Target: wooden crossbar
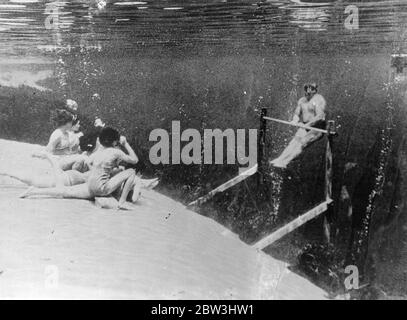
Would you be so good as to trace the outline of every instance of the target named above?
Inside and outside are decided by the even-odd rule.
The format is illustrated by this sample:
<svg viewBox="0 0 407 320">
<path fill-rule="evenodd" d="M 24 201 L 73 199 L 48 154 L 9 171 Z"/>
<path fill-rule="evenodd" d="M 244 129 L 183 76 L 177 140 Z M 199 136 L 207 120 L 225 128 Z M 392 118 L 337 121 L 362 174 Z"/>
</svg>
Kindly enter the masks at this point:
<svg viewBox="0 0 407 320">
<path fill-rule="evenodd" d="M 295 219 L 290 222 L 284 226 L 259 241 L 253 245 L 257 249 L 263 249 L 286 235 L 324 212 L 328 210 L 328 206 L 332 201 L 332 199 L 328 199 L 312 209 Z"/>
<path fill-rule="evenodd" d="M 199 205 L 207 201 L 213 197 L 216 193 L 222 192 L 228 189 L 249 177 L 250 176 L 256 173 L 258 169 L 258 164 L 254 165 L 254 166 L 228 181 L 214 189 L 207 194 L 188 204 L 188 206 L 192 206 Z"/>
<path fill-rule="evenodd" d="M 327 130 L 311 127 L 308 126 L 303 124 L 298 123 L 294 123 L 287 121 L 265 116 L 263 118 L 267 120 L 273 121 L 289 125 L 296 127 L 304 128 L 305 129 L 317 131 L 325 134 L 329 134 Z"/>
</svg>

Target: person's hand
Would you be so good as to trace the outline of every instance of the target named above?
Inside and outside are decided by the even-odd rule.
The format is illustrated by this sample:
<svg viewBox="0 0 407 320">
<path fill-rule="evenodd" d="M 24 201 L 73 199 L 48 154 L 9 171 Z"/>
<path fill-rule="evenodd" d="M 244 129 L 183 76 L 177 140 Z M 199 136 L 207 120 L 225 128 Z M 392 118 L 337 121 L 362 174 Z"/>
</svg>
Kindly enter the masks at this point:
<svg viewBox="0 0 407 320">
<path fill-rule="evenodd" d="M 123 147 L 127 142 L 127 140 L 125 136 L 121 136 L 120 139 L 120 143 Z"/>
<path fill-rule="evenodd" d="M 46 159 L 47 155 L 47 151 L 43 150 L 38 150 L 34 151 L 31 155 L 33 158 Z"/>
<path fill-rule="evenodd" d="M 103 127 L 101 128 L 105 127 L 105 123 L 99 118 L 96 118 L 94 122 L 94 126 L 97 127 Z"/>
<path fill-rule="evenodd" d="M 77 111 L 78 107 L 78 105 L 76 101 L 71 99 L 67 99 L 66 101 L 66 105 L 68 108 L 69 109 L 74 110 L 72 111 Z"/>
</svg>

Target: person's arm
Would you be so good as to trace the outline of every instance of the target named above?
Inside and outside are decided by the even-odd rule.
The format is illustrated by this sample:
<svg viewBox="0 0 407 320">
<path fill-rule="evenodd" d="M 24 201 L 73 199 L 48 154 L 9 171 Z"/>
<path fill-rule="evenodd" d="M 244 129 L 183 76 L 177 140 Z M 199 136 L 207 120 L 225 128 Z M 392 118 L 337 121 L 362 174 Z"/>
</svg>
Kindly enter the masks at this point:
<svg viewBox="0 0 407 320">
<path fill-rule="evenodd" d="M 113 176 L 120 172 L 124 171 L 125 169 L 125 167 L 124 166 L 120 166 L 119 164 L 119 166 L 113 169 L 111 173 L 111 176 Z"/>
<path fill-rule="evenodd" d="M 134 164 L 138 163 L 139 160 L 136 154 L 132 148 L 129 144 L 124 136 L 123 135 L 120 139 L 120 144 L 124 147 L 128 154 L 126 154 L 122 152 L 119 159 L 130 164 Z"/>
<path fill-rule="evenodd" d="M 301 98 L 298 102 L 297 106 L 294 112 L 293 119 L 291 122 L 295 124 L 299 123 L 300 119 L 301 111 Z"/>
<path fill-rule="evenodd" d="M 315 104 L 315 116 L 312 120 L 307 123 L 307 127 L 308 126 L 312 127 L 313 126 L 318 122 L 322 120 L 325 120 L 326 114 L 325 115 L 326 102 L 325 100 L 322 96 L 314 102 Z"/>
<path fill-rule="evenodd" d="M 91 155 L 85 158 L 85 164 L 89 169 L 90 171 L 93 165 L 94 158 L 94 154 L 91 154 Z"/>
<path fill-rule="evenodd" d="M 60 135 L 54 136 L 56 135 L 52 134 L 49 141 L 47 146 L 46 147 L 46 151 L 52 154 L 55 154 L 57 149 L 57 145 L 61 142 L 61 137 Z"/>
<path fill-rule="evenodd" d="M 72 153 L 80 153 L 80 137 L 82 137 L 84 135 L 83 132 L 78 132 L 80 133 L 70 133 L 72 134 L 72 138 L 70 144 L 70 148 Z"/>
</svg>

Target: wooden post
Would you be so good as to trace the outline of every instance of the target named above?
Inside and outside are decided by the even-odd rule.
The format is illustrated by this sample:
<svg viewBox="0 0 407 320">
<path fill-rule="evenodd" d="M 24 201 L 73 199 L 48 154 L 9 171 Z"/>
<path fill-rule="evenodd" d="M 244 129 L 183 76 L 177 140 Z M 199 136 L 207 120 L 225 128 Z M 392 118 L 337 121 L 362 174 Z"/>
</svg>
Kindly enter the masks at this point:
<svg viewBox="0 0 407 320">
<path fill-rule="evenodd" d="M 262 117 L 266 120 L 268 120 L 272 121 L 289 125 L 295 127 L 299 128 L 303 128 L 307 130 L 310 130 L 323 133 L 326 134 L 328 133 L 326 129 L 321 129 L 313 127 L 310 127 L 306 125 L 299 123 L 292 123 L 292 122 L 279 119 L 265 116 L 266 117 Z"/>
<path fill-rule="evenodd" d="M 332 193 L 333 163 L 332 149 L 333 147 L 333 137 L 335 129 L 335 121 L 329 120 L 327 124 L 327 130 L 328 132 L 326 136 L 327 146 L 326 144 L 325 165 L 325 200 L 328 201 L 332 199 Z M 330 221 L 333 217 L 332 218 L 333 212 L 333 207 L 332 202 L 330 204 L 326 215 L 325 213 L 323 227 L 325 241 L 330 244 L 331 238 L 331 228 Z"/>
<path fill-rule="evenodd" d="M 333 200 L 327 200 L 305 213 L 293 220 L 271 234 L 265 237 L 253 245 L 257 249 L 261 250 L 265 248 L 269 245 L 280 239 L 289 233 L 305 224 L 307 222 L 311 220 L 320 215 L 327 210 L 332 201 Z"/>
<path fill-rule="evenodd" d="M 257 155 L 258 173 L 258 185 L 262 185 L 264 181 L 264 164 L 265 160 L 264 159 L 266 152 L 266 139 L 267 121 L 263 118 L 268 115 L 267 114 L 267 108 L 263 107 L 262 109 L 261 107 L 260 122 L 258 137 L 258 150 Z"/>
<path fill-rule="evenodd" d="M 215 195 L 218 193 L 223 192 L 228 189 L 232 187 L 251 176 L 257 172 L 258 170 L 258 166 L 257 164 L 252 167 L 239 174 L 239 175 L 233 178 L 214 189 L 205 195 L 190 203 L 186 206 L 188 207 L 200 205 L 206 202 L 211 199 Z"/>
</svg>

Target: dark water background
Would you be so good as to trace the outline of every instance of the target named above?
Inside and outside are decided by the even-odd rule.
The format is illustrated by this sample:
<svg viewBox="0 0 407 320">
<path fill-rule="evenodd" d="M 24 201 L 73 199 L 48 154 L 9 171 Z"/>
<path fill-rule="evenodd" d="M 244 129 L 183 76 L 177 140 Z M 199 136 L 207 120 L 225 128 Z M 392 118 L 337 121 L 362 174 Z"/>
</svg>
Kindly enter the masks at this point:
<svg viewBox="0 0 407 320">
<path fill-rule="evenodd" d="M 404 52 L 406 41 L 407 3 L 403 1 L 312 1 L 301 3 L 286 0 L 274 1 L 151 1 L 124 3 L 110 1 L 104 6 L 95 1 L 72 1 L 0 0 L 0 138 L 45 144 L 53 127 L 49 120 L 50 111 L 62 105 L 67 97 L 79 102 L 81 115 L 90 119 L 97 115 L 123 132 L 129 139 L 142 159 L 139 169 L 147 176 L 160 176 L 162 182 L 159 190 L 185 202 L 193 200 L 234 176 L 238 169 L 236 165 L 176 165 L 152 166 L 148 159 L 148 152 L 153 143 L 148 141 L 149 132 L 156 128 L 170 129 L 172 120 L 181 120 L 181 129 L 195 128 L 201 131 L 205 128 L 259 128 L 259 108 L 267 106 L 269 115 L 283 119 L 290 119 L 305 82 L 317 81 L 320 93 L 327 99 L 328 118 L 336 121 L 339 133 L 334 145 L 334 195 L 338 232 L 337 246 L 344 249 L 352 248 L 349 261 L 367 269 L 366 283 L 374 283 L 387 294 L 404 295 L 407 289 L 405 230 L 404 198 L 405 146 L 404 140 L 406 79 L 392 73 L 391 54 Z M 256 176 L 216 197 L 200 209 L 200 213 L 212 217 L 238 233 L 245 242 L 252 243 L 323 200 L 323 164 L 325 143 L 319 140 L 284 172 L 273 170 L 265 186 L 259 186 Z M 272 256 L 291 261 L 306 242 L 322 242 L 322 219 L 316 219 L 267 250 Z M 274 157 L 280 153 L 295 131 L 282 125 L 271 123 L 267 133 L 267 157 Z M 353 218 L 344 218 L 339 199 L 342 184 L 347 185 L 353 199 Z M 356 5 L 359 9 L 359 28 L 351 31 L 345 27 L 347 5 Z M 358 164 L 349 178 L 344 176 L 345 163 Z M 372 208 L 370 234 L 364 233 L 368 208 Z M 389 260 L 395 272 L 389 275 Z"/>
</svg>

